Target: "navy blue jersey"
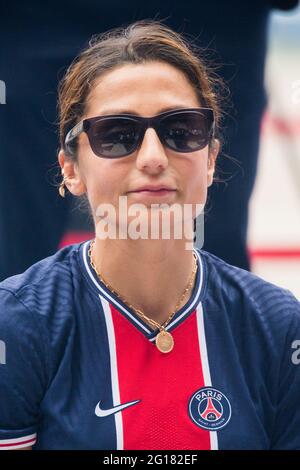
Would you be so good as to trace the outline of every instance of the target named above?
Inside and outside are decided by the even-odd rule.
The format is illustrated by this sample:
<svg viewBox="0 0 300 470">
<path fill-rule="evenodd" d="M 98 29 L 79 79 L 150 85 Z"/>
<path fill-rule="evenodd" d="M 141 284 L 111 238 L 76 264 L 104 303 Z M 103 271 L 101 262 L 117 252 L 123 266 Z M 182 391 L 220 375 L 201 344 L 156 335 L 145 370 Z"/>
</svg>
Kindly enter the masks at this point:
<svg viewBox="0 0 300 470">
<path fill-rule="evenodd" d="M 167 327 L 174 337 L 174 350 L 165 354 L 158 350 L 154 342 L 157 333 L 99 281 L 90 265 L 87 253 L 90 241 L 63 248 L 54 255 L 35 264 L 22 274 L 8 278 L 0 284 L 0 449 L 11 449 L 31 446 L 35 449 L 280 449 L 300 449 L 300 352 L 300 304 L 290 292 L 265 281 L 251 273 L 232 266 L 205 251 L 196 249 L 198 268 L 194 289 L 189 300 L 175 315 Z"/>
</svg>

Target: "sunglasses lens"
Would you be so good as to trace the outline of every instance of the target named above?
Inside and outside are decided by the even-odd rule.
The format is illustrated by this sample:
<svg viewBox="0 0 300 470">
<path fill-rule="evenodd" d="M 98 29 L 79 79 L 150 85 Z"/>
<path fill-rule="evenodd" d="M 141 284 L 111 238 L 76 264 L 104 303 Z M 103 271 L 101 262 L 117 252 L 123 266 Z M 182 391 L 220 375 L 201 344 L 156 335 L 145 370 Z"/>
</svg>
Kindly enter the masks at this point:
<svg viewBox="0 0 300 470">
<path fill-rule="evenodd" d="M 159 119 L 156 129 L 162 143 L 167 147 L 178 152 L 184 153 L 196 151 L 204 148 L 208 143 L 211 136 L 213 121 L 213 112 L 209 109 L 204 109 L 200 111 L 182 111 L 167 115 Z M 128 116 L 120 117 L 109 117 L 94 121 L 88 132 L 91 147 L 93 151 L 97 156 L 109 158 L 119 158 L 131 154 L 138 148 L 144 131 L 142 123 Z"/>
<path fill-rule="evenodd" d="M 191 112 L 181 112 L 183 113 L 174 114 L 162 119 L 160 125 L 160 136 L 165 145 L 174 150 L 180 152 L 191 152 L 202 149 L 208 144 L 210 136 L 212 123 L 212 118 L 210 119 L 206 114 Z"/>
<path fill-rule="evenodd" d="M 115 158 L 127 155 L 133 152 L 137 145 L 139 134 L 139 126 L 135 121 L 127 118 L 109 118 L 95 123 L 92 127 L 90 136 L 92 149 L 96 155 L 111 158 Z"/>
</svg>

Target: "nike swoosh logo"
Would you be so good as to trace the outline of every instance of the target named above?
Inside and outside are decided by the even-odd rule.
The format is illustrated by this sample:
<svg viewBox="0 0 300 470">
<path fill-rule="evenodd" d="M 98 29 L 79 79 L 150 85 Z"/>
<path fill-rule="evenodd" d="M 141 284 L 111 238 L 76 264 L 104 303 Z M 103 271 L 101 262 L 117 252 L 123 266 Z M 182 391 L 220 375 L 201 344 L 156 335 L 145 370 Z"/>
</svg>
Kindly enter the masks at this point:
<svg viewBox="0 0 300 470">
<path fill-rule="evenodd" d="M 134 401 L 125 403 L 106 410 L 102 409 L 100 406 L 101 401 L 98 403 L 95 409 L 95 414 L 99 417 L 105 417 L 114 414 L 123 410 L 124 409 L 134 405 L 139 402 L 140 402 L 140 400 L 136 400 Z"/>
</svg>

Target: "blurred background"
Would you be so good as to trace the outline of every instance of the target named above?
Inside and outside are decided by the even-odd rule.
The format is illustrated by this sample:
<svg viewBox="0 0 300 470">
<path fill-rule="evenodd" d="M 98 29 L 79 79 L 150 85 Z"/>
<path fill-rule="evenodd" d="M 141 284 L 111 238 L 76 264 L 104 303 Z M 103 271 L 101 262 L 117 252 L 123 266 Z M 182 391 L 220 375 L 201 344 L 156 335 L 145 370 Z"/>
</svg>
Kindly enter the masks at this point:
<svg viewBox="0 0 300 470">
<path fill-rule="evenodd" d="M 261 130 L 258 169 L 254 190 L 250 203 L 250 212 L 248 242 L 252 260 L 252 271 L 267 280 L 289 289 L 300 299 L 300 7 L 290 12 L 272 12 L 269 28 L 269 44 L 265 72 L 265 84 L 268 97 L 268 105 L 262 123 Z"/>
</svg>

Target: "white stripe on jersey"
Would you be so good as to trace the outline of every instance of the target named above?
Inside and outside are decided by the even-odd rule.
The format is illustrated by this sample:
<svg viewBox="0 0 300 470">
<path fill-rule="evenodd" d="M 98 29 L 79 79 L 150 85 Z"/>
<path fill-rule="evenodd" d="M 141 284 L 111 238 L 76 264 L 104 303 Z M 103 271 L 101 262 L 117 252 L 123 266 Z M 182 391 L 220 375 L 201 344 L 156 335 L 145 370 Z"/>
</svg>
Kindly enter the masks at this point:
<svg viewBox="0 0 300 470">
<path fill-rule="evenodd" d="M 108 336 L 110 358 L 111 376 L 112 391 L 113 401 L 113 406 L 117 406 L 120 405 L 120 394 L 118 376 L 118 371 L 115 336 L 112 317 L 109 302 L 105 299 L 99 295 L 102 306 L 104 312 Z M 122 413 L 118 411 L 114 416 L 115 420 L 116 432 L 116 440 L 117 438 L 116 447 L 117 450 L 123 450 L 124 445 L 123 432 L 123 428 Z"/>
<path fill-rule="evenodd" d="M 202 303 L 200 303 L 197 308 L 197 319 L 198 333 L 199 345 L 201 360 L 202 367 L 205 387 L 212 387 L 209 365 L 207 349 L 205 331 L 204 324 Z M 218 442 L 217 431 L 209 431 L 210 435 L 210 440 L 211 450 L 218 450 Z"/>
<path fill-rule="evenodd" d="M 33 446 L 36 442 L 36 440 L 37 434 L 35 433 L 33 434 L 17 438 L 7 439 L 1 439 L 0 442 L 0 450 L 11 450 L 16 449 Z"/>
</svg>

